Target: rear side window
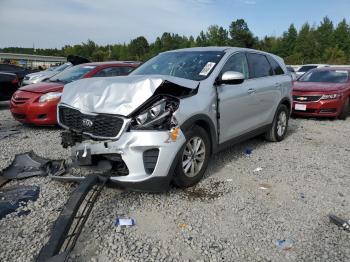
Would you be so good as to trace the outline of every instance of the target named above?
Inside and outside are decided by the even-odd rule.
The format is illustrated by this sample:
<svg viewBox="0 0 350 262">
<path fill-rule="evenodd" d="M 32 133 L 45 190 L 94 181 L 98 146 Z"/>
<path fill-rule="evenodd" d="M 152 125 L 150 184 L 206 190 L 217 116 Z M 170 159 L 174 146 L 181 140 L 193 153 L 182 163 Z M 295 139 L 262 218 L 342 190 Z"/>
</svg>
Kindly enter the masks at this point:
<svg viewBox="0 0 350 262">
<path fill-rule="evenodd" d="M 262 77 L 271 76 L 273 75 L 273 71 L 271 66 L 265 55 L 253 53 L 247 53 L 248 62 L 250 70 L 250 78 L 257 78 Z"/>
<path fill-rule="evenodd" d="M 224 66 L 221 72 L 221 74 L 222 74 L 228 71 L 233 71 L 242 73 L 245 77 L 247 79 L 249 78 L 248 65 L 247 60 L 245 54 L 241 53 L 237 53 L 239 54 L 235 54 L 230 57 Z"/>
<path fill-rule="evenodd" d="M 275 75 L 281 75 L 285 74 L 285 73 L 281 67 L 277 62 L 276 60 L 269 56 L 267 56 L 269 61 L 271 65 Z"/>
<path fill-rule="evenodd" d="M 105 68 L 100 71 L 93 76 L 95 77 L 107 77 L 118 76 L 127 75 L 134 69 L 131 67 L 108 67 L 110 68 Z"/>
</svg>

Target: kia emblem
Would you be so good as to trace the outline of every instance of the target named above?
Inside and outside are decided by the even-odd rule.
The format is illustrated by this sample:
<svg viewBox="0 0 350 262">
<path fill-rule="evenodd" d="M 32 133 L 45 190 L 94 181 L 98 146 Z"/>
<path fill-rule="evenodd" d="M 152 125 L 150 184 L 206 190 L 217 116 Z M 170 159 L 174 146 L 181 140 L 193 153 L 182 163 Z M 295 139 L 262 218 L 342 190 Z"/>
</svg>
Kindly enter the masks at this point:
<svg viewBox="0 0 350 262">
<path fill-rule="evenodd" d="M 82 125 L 85 127 L 89 128 L 93 126 L 93 122 L 89 119 L 83 119 L 82 121 Z"/>
</svg>

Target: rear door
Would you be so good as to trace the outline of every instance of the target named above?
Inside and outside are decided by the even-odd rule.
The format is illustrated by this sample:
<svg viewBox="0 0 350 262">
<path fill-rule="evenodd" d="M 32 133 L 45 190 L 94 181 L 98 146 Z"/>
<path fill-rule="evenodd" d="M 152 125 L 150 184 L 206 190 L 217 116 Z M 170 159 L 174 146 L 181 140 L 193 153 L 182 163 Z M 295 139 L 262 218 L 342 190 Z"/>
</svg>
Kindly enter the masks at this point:
<svg viewBox="0 0 350 262">
<path fill-rule="evenodd" d="M 253 124 L 257 128 L 271 123 L 271 116 L 275 110 L 280 94 L 279 90 L 281 87 L 280 81 L 276 77 L 273 69 L 268 59 L 267 55 L 259 53 L 248 52 L 247 55 L 248 62 L 251 75 L 250 79 L 253 83 L 255 95 L 255 102 L 251 110 L 253 111 L 254 117 L 252 117 Z"/>
<path fill-rule="evenodd" d="M 255 101 L 253 89 L 253 82 L 248 79 L 250 75 L 247 60 L 244 52 L 240 53 L 235 53 L 228 59 L 220 73 L 219 78 L 224 72 L 231 71 L 240 72 L 245 75 L 246 80 L 242 83 L 233 85 L 229 84 L 224 84 L 217 86 L 219 101 L 220 121 L 220 143 L 222 143 L 243 134 L 252 129 L 252 119 L 256 113 L 254 112 Z"/>
</svg>

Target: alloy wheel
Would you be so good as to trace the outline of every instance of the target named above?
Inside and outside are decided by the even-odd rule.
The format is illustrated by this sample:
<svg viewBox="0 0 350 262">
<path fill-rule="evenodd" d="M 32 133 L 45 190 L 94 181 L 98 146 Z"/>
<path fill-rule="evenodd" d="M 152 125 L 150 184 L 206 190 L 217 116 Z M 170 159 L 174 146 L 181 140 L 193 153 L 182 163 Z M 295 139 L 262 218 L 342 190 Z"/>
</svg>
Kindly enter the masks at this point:
<svg viewBox="0 0 350 262">
<path fill-rule="evenodd" d="M 192 137 L 187 143 L 183 152 L 182 159 L 182 164 L 183 170 L 185 175 L 189 177 L 195 177 L 200 171 L 204 163 L 206 150 L 204 141 L 200 137 L 196 136 L 197 137 Z"/>
</svg>

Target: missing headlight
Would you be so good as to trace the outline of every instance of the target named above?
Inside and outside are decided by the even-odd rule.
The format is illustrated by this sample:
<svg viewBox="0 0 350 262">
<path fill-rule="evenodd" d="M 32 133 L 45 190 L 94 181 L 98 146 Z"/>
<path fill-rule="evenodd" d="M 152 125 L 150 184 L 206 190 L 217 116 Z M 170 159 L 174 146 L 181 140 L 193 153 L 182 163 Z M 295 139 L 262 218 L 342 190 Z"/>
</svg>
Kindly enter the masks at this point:
<svg viewBox="0 0 350 262">
<path fill-rule="evenodd" d="M 155 130 L 153 129 L 162 130 L 169 130 L 173 127 L 177 125 L 177 122 L 173 114 L 178 108 L 179 104 L 179 100 L 176 98 L 168 96 L 160 96 L 156 101 L 145 106 L 146 109 L 138 113 L 132 120 L 131 125 L 131 129 L 136 130 Z"/>
</svg>

